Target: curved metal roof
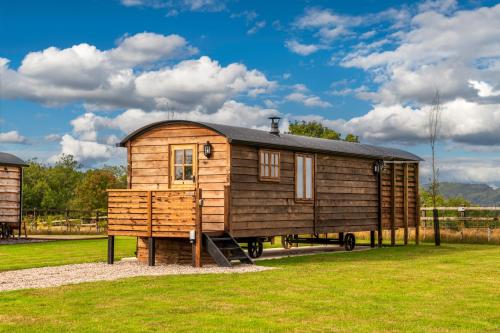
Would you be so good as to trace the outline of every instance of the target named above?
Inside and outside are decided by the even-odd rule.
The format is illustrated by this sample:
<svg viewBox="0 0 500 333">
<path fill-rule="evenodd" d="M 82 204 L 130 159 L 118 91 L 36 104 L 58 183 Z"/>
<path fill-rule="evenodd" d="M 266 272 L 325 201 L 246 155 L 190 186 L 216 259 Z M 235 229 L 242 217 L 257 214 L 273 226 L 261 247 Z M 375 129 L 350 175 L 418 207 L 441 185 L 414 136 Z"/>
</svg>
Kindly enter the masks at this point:
<svg viewBox="0 0 500 333">
<path fill-rule="evenodd" d="M 152 129 L 171 124 L 191 124 L 201 126 L 212 130 L 226 137 L 230 143 L 251 145 L 261 147 L 279 148 L 297 151 L 330 153 L 344 155 L 392 160 L 422 161 L 420 157 L 404 150 L 343 141 L 341 140 L 333 140 L 286 134 L 275 135 L 265 131 L 240 127 L 202 122 L 198 122 L 183 120 L 170 120 L 153 123 L 145 126 L 133 132 L 123 139 L 117 146 L 125 147 L 127 142 L 136 137 Z"/>
<path fill-rule="evenodd" d="M 23 160 L 12 154 L 1 152 L 0 153 L 0 165 L 6 165 L 23 166 L 27 166 L 27 162 L 26 164 Z"/>
</svg>

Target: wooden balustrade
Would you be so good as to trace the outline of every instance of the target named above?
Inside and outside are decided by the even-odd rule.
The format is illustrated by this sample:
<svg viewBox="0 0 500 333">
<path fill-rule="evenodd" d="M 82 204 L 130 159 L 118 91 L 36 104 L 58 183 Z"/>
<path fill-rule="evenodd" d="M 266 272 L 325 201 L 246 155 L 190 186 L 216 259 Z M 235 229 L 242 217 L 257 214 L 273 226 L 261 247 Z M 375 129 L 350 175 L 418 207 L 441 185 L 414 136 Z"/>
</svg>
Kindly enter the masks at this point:
<svg viewBox="0 0 500 333">
<path fill-rule="evenodd" d="M 200 204 L 201 190 L 140 190 L 126 189 L 124 190 L 108 190 L 108 235 L 112 236 L 119 235 L 143 237 L 168 237 L 189 238 L 189 232 L 194 229 L 201 235 L 201 208 Z"/>
</svg>

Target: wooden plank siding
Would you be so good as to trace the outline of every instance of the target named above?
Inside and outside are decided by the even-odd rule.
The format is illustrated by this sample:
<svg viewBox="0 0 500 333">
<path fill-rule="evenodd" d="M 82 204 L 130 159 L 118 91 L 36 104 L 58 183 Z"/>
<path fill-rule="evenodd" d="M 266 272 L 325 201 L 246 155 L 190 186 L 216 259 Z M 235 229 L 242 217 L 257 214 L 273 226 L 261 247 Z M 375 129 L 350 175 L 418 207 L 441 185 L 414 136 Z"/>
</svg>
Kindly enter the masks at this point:
<svg viewBox="0 0 500 333">
<path fill-rule="evenodd" d="M 377 179 L 373 171 L 373 160 L 322 154 L 318 154 L 316 182 L 317 190 L 317 204 L 319 211 L 319 216 L 316 228 L 317 233 L 377 230 L 378 216 L 378 196 Z"/>
<path fill-rule="evenodd" d="M 299 203 L 295 202 L 294 181 L 294 153 L 286 150 L 272 150 L 280 153 L 280 182 L 259 181 L 259 148 L 241 145 L 231 145 L 231 184 L 230 231 L 234 237 L 268 236 L 288 234 L 313 233 L 314 209 L 313 204 Z"/>
<path fill-rule="evenodd" d="M 194 230 L 196 223 L 196 199 L 195 192 L 183 190 L 175 191 L 160 190 L 156 191 L 146 190 L 108 190 L 108 235 L 129 235 L 145 237 L 179 237 L 188 238 L 190 230 Z"/>
<path fill-rule="evenodd" d="M 224 231 L 224 187 L 229 184 L 229 162 L 228 155 L 229 145 L 226 138 L 213 131 L 200 126 L 181 124 L 171 124 L 150 130 L 136 137 L 130 141 L 129 156 L 129 176 L 131 189 L 143 190 L 172 189 L 176 187 L 171 185 L 170 163 L 170 145 L 187 144 L 197 145 L 198 171 L 194 170 L 197 184 L 192 186 L 193 190 L 197 186 L 203 190 L 204 206 L 202 218 L 204 231 Z M 209 159 L 203 155 L 203 146 L 208 141 L 212 146 L 212 155 Z"/>
<path fill-rule="evenodd" d="M 392 202 L 395 202 L 394 213 L 394 226 L 396 229 L 405 227 L 405 216 L 408 221 L 407 226 L 411 228 L 416 226 L 417 222 L 418 214 L 415 214 L 417 205 L 418 195 L 417 169 L 418 165 L 415 163 L 407 163 L 407 178 L 405 182 L 405 168 L 404 164 L 398 163 L 385 164 L 382 176 L 382 225 L 383 229 L 390 229 L 392 224 L 393 207 Z M 395 176 L 394 197 L 392 191 L 392 183 L 393 171 Z M 407 202 L 405 206 L 405 184 L 407 188 Z M 405 213 L 405 208 L 407 209 Z"/>
<path fill-rule="evenodd" d="M 315 200 L 310 202 L 296 202 L 295 197 L 294 172 L 294 152 L 285 150 L 274 150 L 280 153 L 281 174 L 279 182 L 271 183 L 259 180 L 259 148 L 242 145 L 231 145 L 231 203 L 229 220 L 231 233 L 236 237 L 269 236 L 288 234 L 368 231 L 377 230 L 379 204 L 377 178 L 373 171 L 374 160 L 325 154 L 315 154 L 315 178 L 314 185 Z M 391 181 L 393 166 L 395 172 L 394 203 L 394 228 L 404 227 L 406 216 L 409 228 L 415 226 L 416 189 L 415 174 L 416 164 L 407 164 L 407 210 L 405 216 L 404 187 L 404 169 L 402 164 L 387 164 L 383 170 L 382 181 L 382 229 L 391 229 L 392 196 Z"/>
<path fill-rule="evenodd" d="M 14 228 L 18 228 L 19 218 L 21 206 L 20 198 L 21 188 L 21 168 L 16 166 L 0 166 L 0 223 L 8 223 Z"/>
</svg>

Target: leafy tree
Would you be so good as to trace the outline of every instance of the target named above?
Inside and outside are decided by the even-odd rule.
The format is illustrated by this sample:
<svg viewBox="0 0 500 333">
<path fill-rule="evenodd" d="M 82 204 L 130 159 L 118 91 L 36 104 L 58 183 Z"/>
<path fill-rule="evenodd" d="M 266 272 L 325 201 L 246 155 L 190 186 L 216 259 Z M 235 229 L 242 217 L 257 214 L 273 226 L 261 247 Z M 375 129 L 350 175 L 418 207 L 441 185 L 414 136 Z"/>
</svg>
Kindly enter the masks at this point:
<svg viewBox="0 0 500 333">
<path fill-rule="evenodd" d="M 79 163 L 70 155 L 62 155 L 54 165 L 46 165 L 38 162 L 36 159 L 29 161 L 29 166 L 24 169 L 24 181 L 23 185 L 24 199 L 24 208 L 29 209 L 35 208 L 42 209 L 47 209 L 64 210 L 69 208 L 77 210 L 92 210 L 106 208 L 106 189 L 111 188 L 126 188 L 127 184 L 127 175 L 126 168 L 122 166 L 105 166 L 101 168 L 82 171 Z"/>
<path fill-rule="evenodd" d="M 93 210 L 106 208 L 107 200 L 107 194 L 106 190 L 112 188 L 126 188 L 126 173 L 123 177 L 123 168 L 117 167 L 107 167 L 100 169 L 93 169 L 86 171 L 81 180 L 77 185 L 74 191 L 75 195 L 71 202 L 71 206 L 73 209 L 84 210 Z"/>
<path fill-rule="evenodd" d="M 305 136 L 327 139 L 334 140 L 342 140 L 341 133 L 336 132 L 336 131 L 325 126 L 321 122 L 315 121 L 296 121 L 288 125 L 290 134 Z M 348 134 L 344 140 L 351 142 L 359 142 L 359 137 L 352 134 Z"/>
<path fill-rule="evenodd" d="M 357 136 L 353 134 L 349 133 L 350 134 L 347 134 L 344 140 L 350 142 L 359 143 L 359 136 Z"/>
<path fill-rule="evenodd" d="M 435 199 L 435 207 L 467 207 L 472 206 L 471 202 L 467 200 L 462 197 L 454 197 L 446 199 L 441 195 L 436 195 L 434 199 L 432 192 L 433 191 L 429 191 L 421 187 L 419 191 L 420 195 L 421 206 L 434 207 L 434 201 Z"/>
</svg>

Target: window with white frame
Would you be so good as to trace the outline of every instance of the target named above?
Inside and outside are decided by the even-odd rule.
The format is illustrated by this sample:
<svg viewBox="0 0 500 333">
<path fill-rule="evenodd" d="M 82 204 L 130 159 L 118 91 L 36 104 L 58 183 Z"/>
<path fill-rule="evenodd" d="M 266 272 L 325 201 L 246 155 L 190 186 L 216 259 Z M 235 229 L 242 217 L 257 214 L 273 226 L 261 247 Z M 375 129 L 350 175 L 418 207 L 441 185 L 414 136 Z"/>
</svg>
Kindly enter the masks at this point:
<svg viewBox="0 0 500 333">
<path fill-rule="evenodd" d="M 313 179 L 314 175 L 313 164 L 313 158 L 311 155 L 299 154 L 295 154 L 295 196 L 296 200 L 313 200 Z"/>
</svg>

